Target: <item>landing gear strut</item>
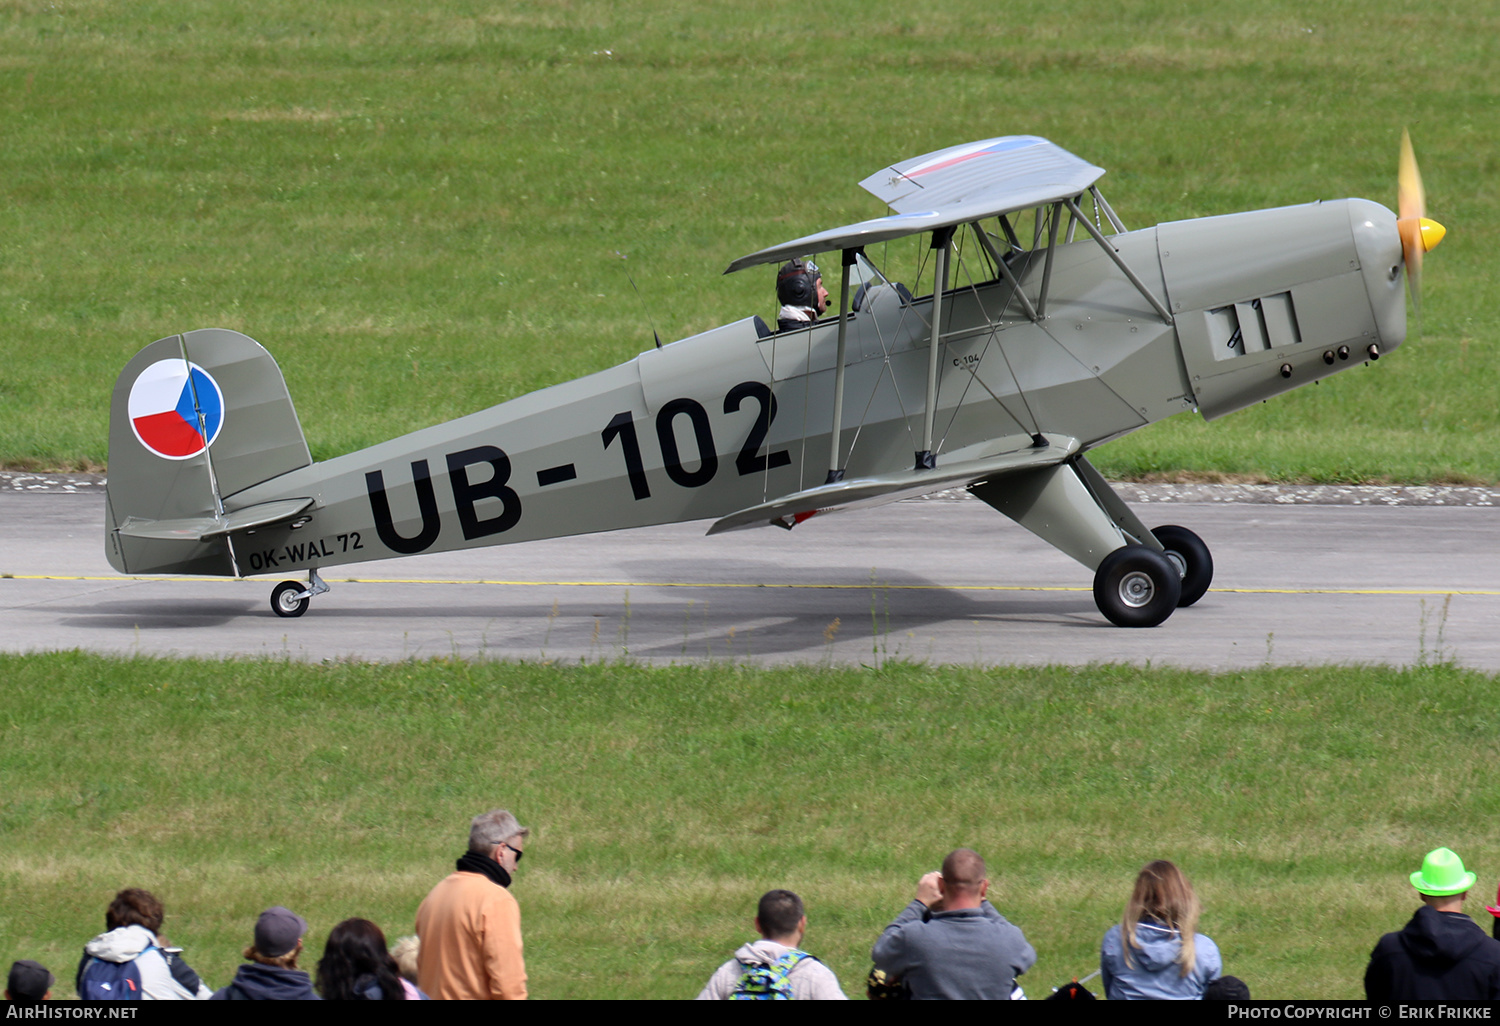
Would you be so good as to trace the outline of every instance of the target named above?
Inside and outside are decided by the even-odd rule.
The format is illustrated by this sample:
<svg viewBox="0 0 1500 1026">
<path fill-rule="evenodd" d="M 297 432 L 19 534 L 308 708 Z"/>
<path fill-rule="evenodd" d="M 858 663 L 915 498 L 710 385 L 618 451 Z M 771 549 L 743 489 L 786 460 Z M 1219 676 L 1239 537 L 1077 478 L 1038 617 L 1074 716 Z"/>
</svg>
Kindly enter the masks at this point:
<svg viewBox="0 0 1500 1026">
<path fill-rule="evenodd" d="M 271 594 L 270 603 L 272 609 L 278 617 L 291 618 L 299 617 L 307 611 L 312 597 L 330 591 L 330 586 L 323 582 L 315 569 L 309 571 L 309 580 L 306 585 L 297 581 L 284 581 L 275 586 Z"/>
</svg>

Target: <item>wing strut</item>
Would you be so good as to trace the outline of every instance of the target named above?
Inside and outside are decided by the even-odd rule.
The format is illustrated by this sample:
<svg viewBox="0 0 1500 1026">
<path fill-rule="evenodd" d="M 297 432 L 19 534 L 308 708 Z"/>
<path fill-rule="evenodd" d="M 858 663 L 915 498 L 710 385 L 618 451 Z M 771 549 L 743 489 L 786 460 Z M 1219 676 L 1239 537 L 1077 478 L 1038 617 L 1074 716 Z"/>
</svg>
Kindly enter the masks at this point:
<svg viewBox="0 0 1500 1026">
<path fill-rule="evenodd" d="M 1061 218 L 1061 204 L 1053 204 L 1050 209 L 1048 245 L 1045 260 L 1037 308 L 1039 318 L 1045 318 L 1045 313 L 1055 252 L 1057 248 L 1057 239 Z M 1041 223 L 1041 208 L 1038 209 L 1037 235 L 1040 235 Z"/>
<path fill-rule="evenodd" d="M 1127 229 L 1095 185 L 1088 190 L 1118 233 L 1126 233 Z"/>
<path fill-rule="evenodd" d="M 923 438 L 923 448 L 915 454 L 915 471 L 930 470 L 936 468 L 936 459 L 933 451 L 933 442 L 936 408 L 941 326 L 941 303 L 943 294 L 947 287 L 949 257 L 954 228 L 951 226 L 934 231 L 931 246 L 935 253 L 934 285 Z"/>
<path fill-rule="evenodd" d="M 1015 295 L 1019 300 L 1028 318 L 1034 322 L 1039 321 L 1037 311 L 1023 291 L 1020 284 L 980 224 L 976 222 L 971 225 L 981 245 L 996 264 L 1001 275 L 1011 287 Z"/>
<path fill-rule="evenodd" d="M 1093 223 L 1083 216 L 1072 198 L 1062 200 L 1076 221 L 1080 221 L 1088 232 L 1141 294 L 1153 307 L 1168 325 L 1174 322 L 1168 310 L 1135 273 Z"/>
<path fill-rule="evenodd" d="M 840 316 L 838 328 L 832 427 L 830 446 L 829 470 L 825 484 L 831 484 L 844 480 L 844 475 L 840 454 L 841 424 L 845 385 L 845 363 L 847 331 L 850 314 L 850 268 L 854 266 L 857 258 L 863 251 L 863 246 L 842 249 L 842 265 L 840 299 Z"/>
</svg>

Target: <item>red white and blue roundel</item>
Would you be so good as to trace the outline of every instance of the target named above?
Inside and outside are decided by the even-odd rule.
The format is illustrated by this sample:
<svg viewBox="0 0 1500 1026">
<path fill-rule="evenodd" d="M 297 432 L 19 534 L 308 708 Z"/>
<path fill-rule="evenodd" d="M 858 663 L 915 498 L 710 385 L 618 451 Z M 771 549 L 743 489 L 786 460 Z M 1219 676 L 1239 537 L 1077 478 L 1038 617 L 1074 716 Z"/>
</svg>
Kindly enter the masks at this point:
<svg viewBox="0 0 1500 1026">
<path fill-rule="evenodd" d="M 213 377 L 202 368 L 181 359 L 166 359 L 154 363 L 140 373 L 131 388 L 128 403 L 128 416 L 136 437 L 146 449 L 160 457 L 175 460 L 187 459 L 197 455 L 214 442 L 223 426 L 225 405 L 222 392 Z"/>
</svg>

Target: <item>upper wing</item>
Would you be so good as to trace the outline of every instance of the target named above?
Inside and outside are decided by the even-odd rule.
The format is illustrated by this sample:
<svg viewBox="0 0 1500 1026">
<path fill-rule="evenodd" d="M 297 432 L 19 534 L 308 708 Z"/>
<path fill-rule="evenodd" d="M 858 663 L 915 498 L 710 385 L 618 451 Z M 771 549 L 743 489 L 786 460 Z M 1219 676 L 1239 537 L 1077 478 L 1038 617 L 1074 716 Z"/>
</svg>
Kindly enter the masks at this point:
<svg viewBox="0 0 1500 1026">
<path fill-rule="evenodd" d="M 861 186 L 891 207 L 897 213 L 824 231 L 770 247 L 731 262 L 725 273 L 811 254 L 864 246 L 1034 207 L 1079 195 L 1093 185 L 1105 172 L 1044 139 L 1032 136 L 1009 136 L 956 146 L 897 163 L 861 181 Z"/>
<path fill-rule="evenodd" d="M 715 522 L 708 531 L 709 535 L 760 526 L 780 526 L 788 529 L 815 514 L 869 507 L 950 488 L 966 486 L 1024 470 L 1061 463 L 1079 451 L 1078 439 L 1044 433 L 1045 446 L 1037 445 L 1006 453 L 956 461 L 931 470 L 909 470 L 837 482 L 798 492 L 728 515 Z"/>
<path fill-rule="evenodd" d="M 1033 136 L 1008 136 L 955 146 L 900 162 L 864 179 L 858 184 L 898 213 L 954 207 L 987 207 L 989 217 L 1079 195 L 1106 173 L 1047 140 Z"/>
</svg>

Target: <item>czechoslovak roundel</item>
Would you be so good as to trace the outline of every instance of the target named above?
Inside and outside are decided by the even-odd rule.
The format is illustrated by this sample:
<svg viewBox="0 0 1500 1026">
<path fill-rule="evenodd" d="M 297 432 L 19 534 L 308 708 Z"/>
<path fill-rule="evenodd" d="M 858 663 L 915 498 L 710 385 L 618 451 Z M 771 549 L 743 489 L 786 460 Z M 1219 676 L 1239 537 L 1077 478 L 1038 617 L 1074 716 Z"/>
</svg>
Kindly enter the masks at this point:
<svg viewBox="0 0 1500 1026">
<path fill-rule="evenodd" d="M 169 359 L 156 362 L 142 371 L 132 386 L 128 402 L 128 414 L 135 436 L 147 450 L 162 458 L 180 460 L 198 455 L 217 438 L 224 422 L 224 399 L 218 384 L 203 368 L 180 359 Z M 200 410 L 203 420 L 201 434 L 199 423 Z"/>
</svg>

